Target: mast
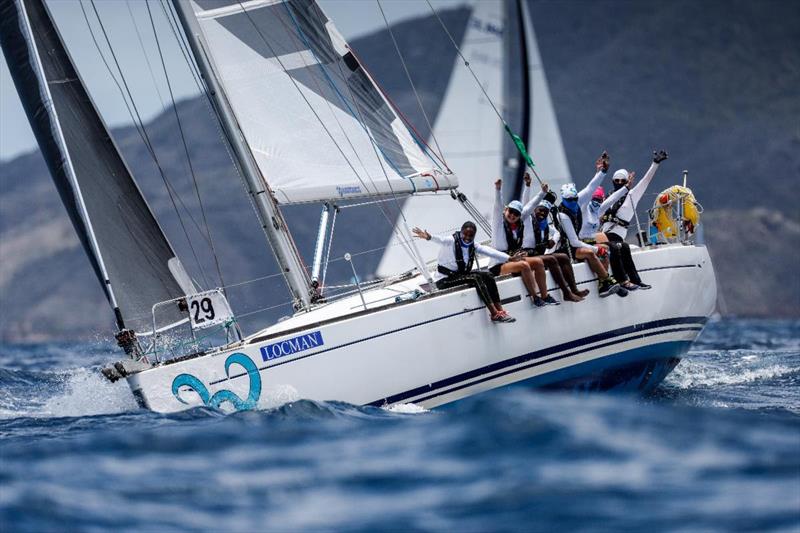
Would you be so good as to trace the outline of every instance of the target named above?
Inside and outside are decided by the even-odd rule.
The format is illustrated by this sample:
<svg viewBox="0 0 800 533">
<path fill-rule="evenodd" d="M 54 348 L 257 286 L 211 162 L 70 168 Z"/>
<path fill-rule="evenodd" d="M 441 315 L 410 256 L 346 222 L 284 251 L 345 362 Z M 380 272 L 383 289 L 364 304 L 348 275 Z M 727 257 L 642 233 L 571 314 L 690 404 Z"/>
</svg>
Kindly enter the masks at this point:
<svg viewBox="0 0 800 533">
<path fill-rule="evenodd" d="M 232 147 L 239 167 L 243 174 L 248 190 L 258 214 L 263 229 L 295 302 L 295 307 L 308 308 L 311 302 L 311 282 L 298 251 L 292 240 L 274 197 L 265 187 L 266 183 L 259 170 L 214 70 L 211 60 L 206 53 L 207 46 L 200 31 L 196 26 L 193 12 L 187 0 L 172 0 L 172 2 L 215 107 L 216 113 Z"/>
</svg>

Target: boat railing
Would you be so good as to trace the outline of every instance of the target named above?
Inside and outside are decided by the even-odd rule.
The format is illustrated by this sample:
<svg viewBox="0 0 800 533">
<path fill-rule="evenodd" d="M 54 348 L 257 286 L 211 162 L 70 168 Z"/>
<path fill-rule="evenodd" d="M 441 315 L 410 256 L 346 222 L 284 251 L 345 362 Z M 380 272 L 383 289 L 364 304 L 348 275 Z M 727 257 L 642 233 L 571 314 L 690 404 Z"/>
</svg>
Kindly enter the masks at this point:
<svg viewBox="0 0 800 533">
<path fill-rule="evenodd" d="M 141 336 L 149 338 L 149 345 L 144 351 L 144 355 L 152 362 L 156 363 L 193 353 L 213 351 L 242 340 L 241 331 L 228 303 L 222 288 L 217 288 L 160 302 L 152 305 L 152 315 L 153 331 Z M 182 320 L 158 328 L 159 317 L 174 312 L 175 305 L 186 317 Z"/>
</svg>

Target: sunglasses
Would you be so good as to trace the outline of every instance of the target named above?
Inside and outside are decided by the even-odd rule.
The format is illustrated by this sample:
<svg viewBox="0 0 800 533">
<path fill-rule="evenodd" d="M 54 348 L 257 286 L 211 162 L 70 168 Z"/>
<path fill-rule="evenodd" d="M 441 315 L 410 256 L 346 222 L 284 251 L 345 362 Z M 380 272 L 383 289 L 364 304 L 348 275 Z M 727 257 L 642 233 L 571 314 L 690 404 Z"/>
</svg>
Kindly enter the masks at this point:
<svg viewBox="0 0 800 533">
<path fill-rule="evenodd" d="M 511 215 L 517 217 L 521 217 L 521 213 L 517 211 L 512 209 L 508 209 L 507 211 L 508 215 Z"/>
</svg>

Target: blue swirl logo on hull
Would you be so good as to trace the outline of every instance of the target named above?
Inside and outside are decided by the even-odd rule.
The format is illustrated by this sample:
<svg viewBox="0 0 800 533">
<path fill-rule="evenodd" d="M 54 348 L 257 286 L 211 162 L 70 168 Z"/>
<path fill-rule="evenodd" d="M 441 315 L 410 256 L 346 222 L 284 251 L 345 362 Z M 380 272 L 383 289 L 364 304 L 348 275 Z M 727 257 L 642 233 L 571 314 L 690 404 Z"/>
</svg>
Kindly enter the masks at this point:
<svg viewBox="0 0 800 533">
<path fill-rule="evenodd" d="M 187 406 L 188 402 L 180 397 L 181 387 L 187 387 L 194 391 L 200 398 L 205 406 L 219 409 L 222 404 L 229 403 L 238 411 L 254 409 L 260 397 L 262 384 L 259 372 L 256 366 L 250 358 L 244 354 L 238 352 L 230 355 L 225 362 L 225 375 L 230 378 L 230 368 L 233 364 L 237 364 L 246 370 L 250 380 L 248 396 L 244 400 L 232 391 L 224 389 L 211 395 L 205 384 L 196 377 L 190 374 L 184 373 L 175 377 L 172 383 L 172 392 L 176 399 Z"/>
</svg>

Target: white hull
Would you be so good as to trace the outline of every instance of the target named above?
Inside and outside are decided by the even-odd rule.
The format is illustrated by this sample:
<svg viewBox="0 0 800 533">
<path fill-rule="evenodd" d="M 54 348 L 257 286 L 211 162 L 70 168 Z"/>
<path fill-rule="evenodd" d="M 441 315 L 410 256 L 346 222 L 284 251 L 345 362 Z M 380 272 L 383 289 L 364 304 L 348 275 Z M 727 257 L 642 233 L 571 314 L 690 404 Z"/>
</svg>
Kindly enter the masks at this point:
<svg viewBox="0 0 800 533">
<path fill-rule="evenodd" d="M 131 375 L 126 379 L 142 405 L 157 412 L 173 412 L 205 404 L 229 410 L 272 406 L 282 396 L 322 401 L 337 400 L 359 405 L 388 405 L 411 402 L 430 408 L 506 384 L 529 379 L 533 385 L 594 383 L 604 389 L 603 379 L 630 380 L 637 388 L 650 388 L 662 380 L 697 337 L 716 306 L 716 282 L 711 262 L 705 247 L 674 245 L 633 252 L 644 281 L 653 285 L 653 290 L 632 292 L 628 297 L 598 298 L 594 280 L 585 264 L 575 265 L 577 281 L 593 291 L 583 303 L 533 308 L 519 278 L 502 279 L 498 284 L 506 308 L 518 321 L 513 324 L 492 324 L 473 289 L 449 291 L 392 306 L 396 294 L 412 290 L 420 281 L 420 277 L 364 292 L 370 310 L 365 313 L 359 295 L 332 303 L 271 326 L 233 349 L 154 367 Z M 621 369 L 621 374 L 612 376 L 614 369 Z"/>
</svg>

